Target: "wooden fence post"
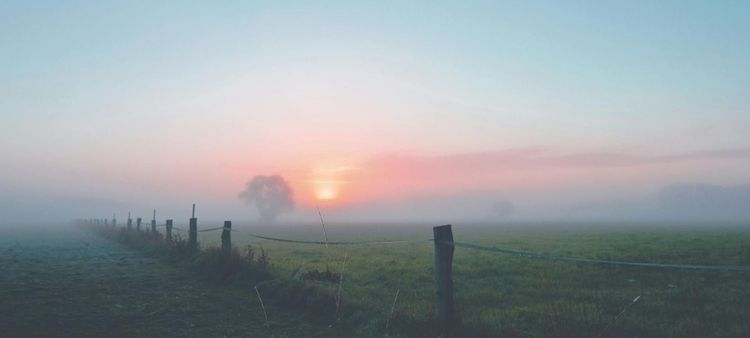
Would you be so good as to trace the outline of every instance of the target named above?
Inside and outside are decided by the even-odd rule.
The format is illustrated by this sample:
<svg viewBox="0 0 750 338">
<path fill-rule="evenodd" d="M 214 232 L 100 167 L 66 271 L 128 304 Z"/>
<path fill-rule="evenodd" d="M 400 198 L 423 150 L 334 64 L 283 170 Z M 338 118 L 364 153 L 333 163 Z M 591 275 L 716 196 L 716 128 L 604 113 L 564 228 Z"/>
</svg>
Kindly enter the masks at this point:
<svg viewBox="0 0 750 338">
<path fill-rule="evenodd" d="M 132 228 L 132 219 L 130 215 L 130 212 L 128 212 L 127 224 L 127 228 L 130 229 Z"/>
<path fill-rule="evenodd" d="M 139 216 L 136 220 L 136 228 L 139 232 L 140 231 L 142 220 L 141 216 L 140 218 Z"/>
<path fill-rule="evenodd" d="M 450 329 L 455 322 L 454 298 L 452 274 L 452 262 L 454 249 L 451 225 L 433 226 L 435 255 L 435 271 L 437 290 L 437 305 L 439 325 L 444 332 Z"/>
<path fill-rule="evenodd" d="M 192 216 L 189 221 L 189 235 L 188 246 L 191 248 L 196 248 L 197 246 L 197 218 L 195 218 L 195 204 L 193 204 L 192 212 Z"/>
<path fill-rule="evenodd" d="M 166 225 L 165 236 L 167 241 L 170 242 L 172 241 L 172 232 L 173 220 L 171 219 L 167 219 L 166 221 Z"/>
<path fill-rule="evenodd" d="M 115 227 L 116 227 L 116 214 L 113 214 L 112 222 L 112 226 Z"/>
<path fill-rule="evenodd" d="M 230 221 L 225 221 L 224 226 L 221 237 L 222 245 L 222 251 L 223 251 L 225 255 L 229 255 L 231 252 L 231 230 L 232 222 Z"/>
<path fill-rule="evenodd" d="M 151 222 L 151 228 L 152 234 L 156 235 L 157 234 L 156 227 L 156 221 L 155 217 L 156 215 L 156 211 L 154 208 L 153 215 Z"/>
</svg>

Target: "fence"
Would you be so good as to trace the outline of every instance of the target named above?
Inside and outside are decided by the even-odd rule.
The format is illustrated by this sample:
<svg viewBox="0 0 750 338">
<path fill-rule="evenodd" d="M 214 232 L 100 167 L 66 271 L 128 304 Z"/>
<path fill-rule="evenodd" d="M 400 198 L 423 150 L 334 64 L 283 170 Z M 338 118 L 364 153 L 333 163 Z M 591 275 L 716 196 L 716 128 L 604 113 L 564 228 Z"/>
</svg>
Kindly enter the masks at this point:
<svg viewBox="0 0 750 338">
<path fill-rule="evenodd" d="M 220 226 L 198 229 L 198 221 L 195 215 L 195 204 L 188 224 L 188 229 L 173 226 L 173 219 L 166 220 L 165 224 L 157 225 L 156 220 L 156 209 L 151 220 L 151 232 L 157 234 L 157 227 L 165 227 L 165 237 L 166 241 L 172 241 L 172 230 L 188 234 L 187 246 L 194 247 L 198 246 L 197 233 L 211 232 L 221 230 L 221 250 L 227 253 L 232 250 L 232 232 L 241 232 L 248 236 L 265 240 L 295 244 L 334 246 L 415 243 L 434 242 L 434 264 L 437 318 L 439 319 L 442 330 L 447 330 L 457 322 L 454 298 L 453 273 L 453 256 L 456 248 L 482 251 L 531 259 L 589 264 L 662 269 L 675 269 L 750 272 L 750 266 L 730 265 L 682 264 L 644 262 L 637 262 L 544 254 L 507 248 L 454 241 L 451 225 L 433 226 L 433 238 L 420 240 L 380 240 L 358 241 L 328 241 L 327 235 L 325 241 L 315 241 L 285 238 L 264 235 L 251 232 L 246 230 L 233 228 L 231 221 L 226 221 Z M 109 221 L 105 219 L 87 219 L 90 224 L 109 226 Z M 127 228 L 131 230 L 132 222 L 129 212 L 127 222 Z M 112 216 L 111 226 L 117 226 L 116 215 Z M 141 218 L 137 218 L 136 231 L 140 230 Z"/>
</svg>

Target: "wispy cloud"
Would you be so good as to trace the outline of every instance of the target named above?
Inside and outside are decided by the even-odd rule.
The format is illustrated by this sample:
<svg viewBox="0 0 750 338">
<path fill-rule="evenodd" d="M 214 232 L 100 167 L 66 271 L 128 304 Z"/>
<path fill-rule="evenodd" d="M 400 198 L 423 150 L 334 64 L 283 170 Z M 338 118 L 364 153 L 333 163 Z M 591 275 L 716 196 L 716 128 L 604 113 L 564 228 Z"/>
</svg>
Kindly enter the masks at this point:
<svg viewBox="0 0 750 338">
<path fill-rule="evenodd" d="M 348 189 L 359 191 L 363 199 L 370 199 L 365 195 L 385 197 L 399 197 L 444 191 L 451 192 L 467 191 L 473 189 L 495 189 L 521 191 L 532 189 L 548 189 L 560 185 L 627 184 L 627 177 L 644 178 L 668 171 L 677 174 L 690 171 L 703 165 L 725 161 L 744 160 L 750 159 L 750 148 L 718 149 L 669 154 L 650 155 L 622 152 L 592 152 L 570 153 L 538 148 L 524 148 L 433 156 L 406 154 L 390 154 L 372 158 L 359 166 L 359 170 L 347 171 L 337 178 L 351 183 Z"/>
<path fill-rule="evenodd" d="M 394 154 L 375 158 L 371 160 L 369 164 L 382 169 L 396 168 L 417 169 L 430 171 L 441 170 L 440 168 L 488 169 L 504 170 L 510 168 L 558 168 L 573 167 L 596 168 L 636 166 L 706 160 L 717 160 L 750 159 L 750 148 L 716 149 L 654 156 L 634 154 L 622 152 L 597 152 L 565 153 L 537 148 L 526 148 L 481 152 L 466 153 L 436 156 L 429 156 Z"/>
</svg>

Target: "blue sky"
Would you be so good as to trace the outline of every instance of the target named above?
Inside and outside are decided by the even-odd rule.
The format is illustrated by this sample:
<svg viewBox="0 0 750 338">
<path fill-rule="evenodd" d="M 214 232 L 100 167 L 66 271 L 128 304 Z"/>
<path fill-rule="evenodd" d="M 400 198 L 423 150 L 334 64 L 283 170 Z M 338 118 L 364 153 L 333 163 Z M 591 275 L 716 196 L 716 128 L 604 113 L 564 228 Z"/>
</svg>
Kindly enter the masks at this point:
<svg viewBox="0 0 750 338">
<path fill-rule="evenodd" d="M 256 172 L 285 172 L 304 192 L 306 175 L 320 167 L 359 167 L 390 155 L 441 156 L 535 148 L 562 153 L 614 153 L 649 157 L 750 147 L 750 48 L 750 3 L 741 1 L 570 1 L 461 1 L 184 2 L 179 5 L 154 2 L 5 1 L 0 6 L 0 151 L 9 164 L 0 170 L 0 187 L 29 194 L 72 194 L 86 198 L 109 198 L 117 194 L 128 200 L 157 195 L 153 203 L 173 203 L 188 190 L 218 200 L 229 200 L 241 182 Z M 732 185 L 750 181 L 740 170 L 748 161 L 707 159 L 701 163 L 685 163 L 673 169 L 674 180 L 654 174 L 637 182 L 642 194 L 677 180 Z M 478 187 L 474 186 L 429 187 L 458 194 Z M 142 168 L 126 170 L 116 163 L 144 163 Z M 486 182 L 488 190 L 508 190 L 500 183 Z M 160 182 L 165 185 L 159 194 L 149 190 Z M 192 190 L 183 187 L 199 180 Z M 407 185 L 396 191 L 412 191 Z"/>
</svg>

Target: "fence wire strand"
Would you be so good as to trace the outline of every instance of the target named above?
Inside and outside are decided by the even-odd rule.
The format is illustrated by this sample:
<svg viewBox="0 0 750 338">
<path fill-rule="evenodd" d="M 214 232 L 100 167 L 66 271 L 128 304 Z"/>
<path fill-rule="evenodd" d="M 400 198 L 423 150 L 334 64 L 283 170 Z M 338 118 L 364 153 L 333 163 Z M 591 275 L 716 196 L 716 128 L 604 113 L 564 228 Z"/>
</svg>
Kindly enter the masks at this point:
<svg viewBox="0 0 750 338">
<path fill-rule="evenodd" d="M 728 265 L 680 264 L 654 263 L 621 261 L 598 259 L 579 257 L 563 256 L 544 254 L 517 250 L 513 249 L 485 246 L 476 244 L 450 241 L 434 241 L 437 243 L 451 245 L 470 249 L 500 253 L 513 255 L 522 257 L 561 261 L 567 261 L 583 263 L 631 266 L 655 268 L 680 269 L 703 270 L 712 270 L 739 271 L 750 272 L 750 266 Z"/>
<path fill-rule="evenodd" d="M 383 240 L 361 241 L 319 241 L 299 240 L 266 236 L 227 227 L 221 226 L 198 230 L 196 232 L 207 232 L 221 230 L 226 230 L 234 232 L 240 232 L 254 238 L 287 243 L 321 245 L 366 245 L 385 244 L 418 243 L 434 242 L 438 244 L 452 245 L 452 246 L 476 250 L 512 255 L 520 257 L 558 261 L 565 261 L 581 263 L 626 266 L 673 269 L 735 271 L 750 272 L 750 266 L 732 265 L 686 264 L 658 263 L 623 261 L 567 256 L 553 255 L 492 246 L 488 246 L 470 243 L 451 241 L 441 241 L 432 239 L 412 240 Z M 188 232 L 188 230 L 178 227 L 172 225 L 172 229 L 181 232 Z M 167 226 L 162 224 L 160 226 Z"/>
<path fill-rule="evenodd" d="M 246 234 L 250 236 L 261 239 L 282 242 L 304 244 L 327 245 L 362 245 L 385 244 L 413 243 L 427 242 L 432 241 L 431 239 L 421 240 L 384 240 L 362 241 L 327 241 L 329 242 L 321 241 L 310 241 L 298 240 L 279 238 L 248 233 Z"/>
</svg>

